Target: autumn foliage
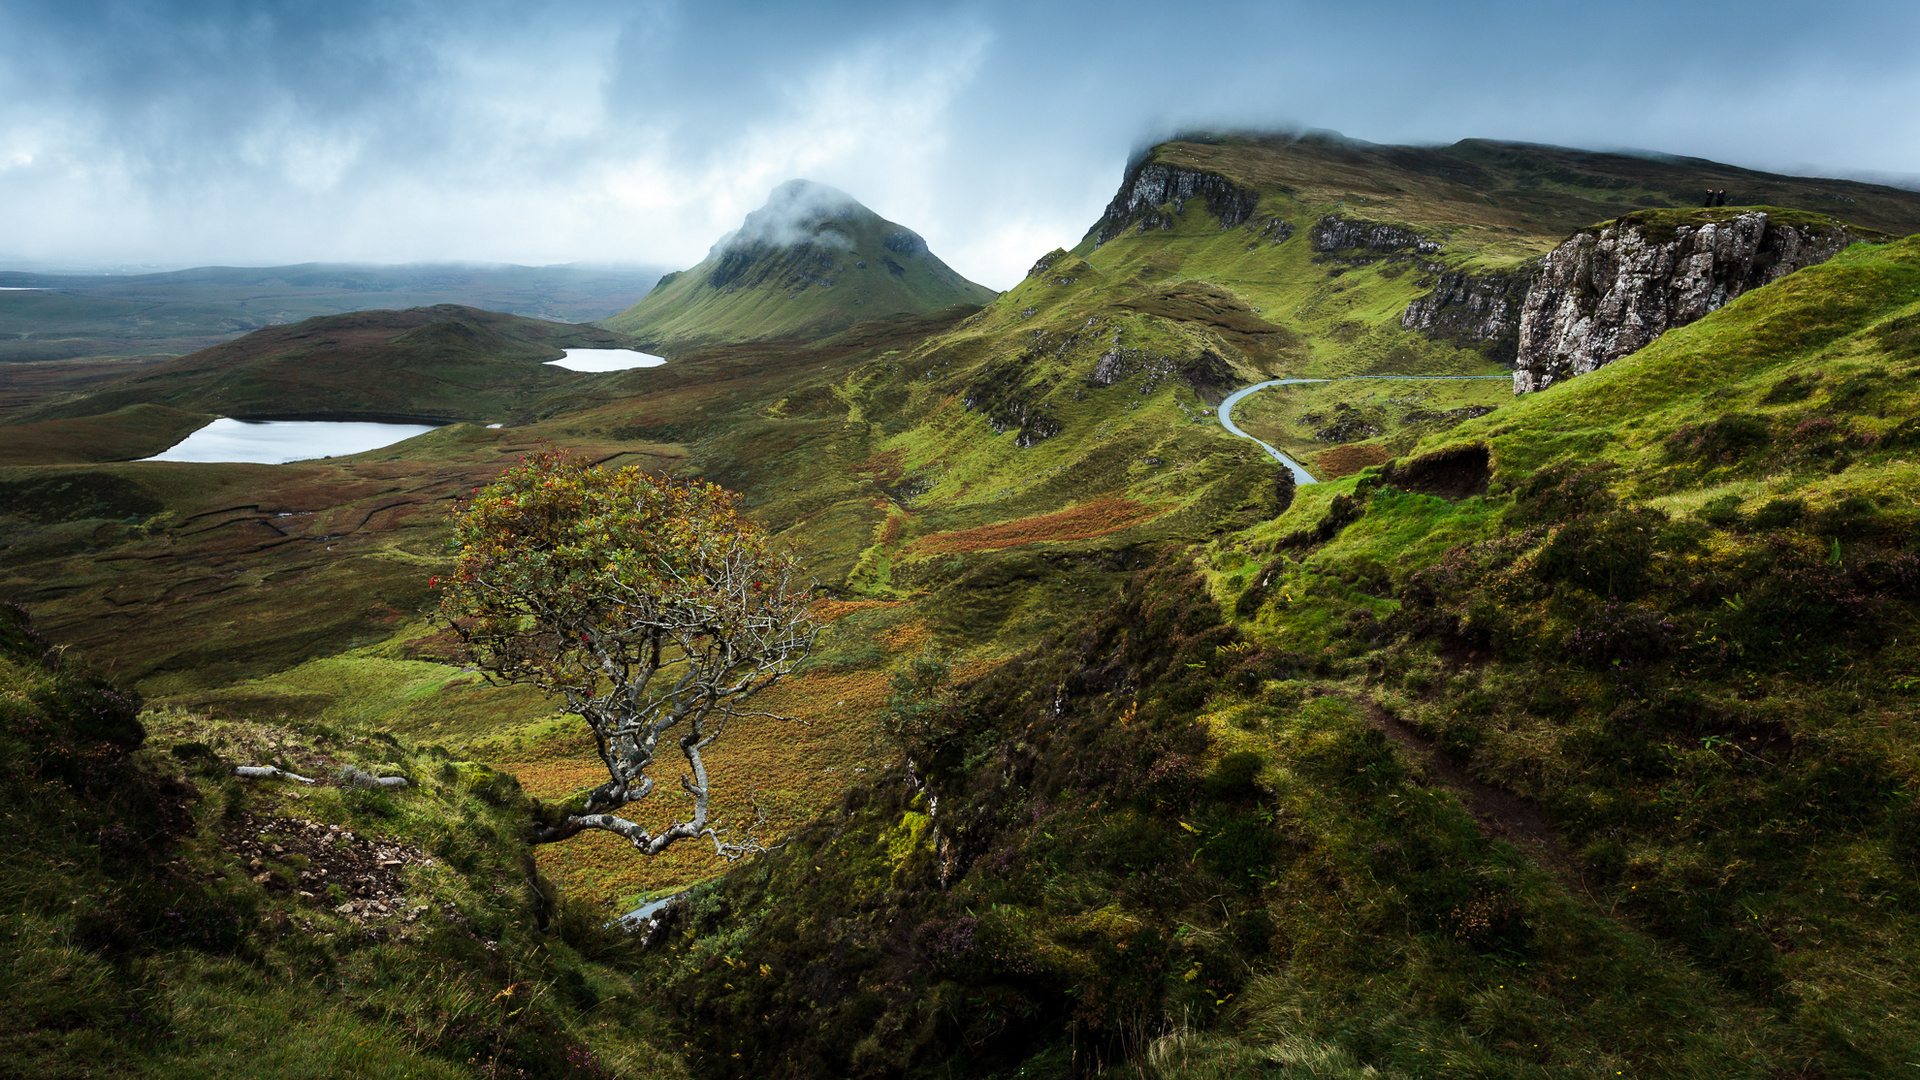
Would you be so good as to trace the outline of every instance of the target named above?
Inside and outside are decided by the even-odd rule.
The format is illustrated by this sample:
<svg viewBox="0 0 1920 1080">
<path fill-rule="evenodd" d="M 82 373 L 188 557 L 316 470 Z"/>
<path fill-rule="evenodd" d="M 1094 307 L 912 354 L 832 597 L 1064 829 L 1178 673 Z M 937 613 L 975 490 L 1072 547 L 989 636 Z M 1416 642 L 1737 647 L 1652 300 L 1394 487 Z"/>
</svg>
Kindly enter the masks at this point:
<svg viewBox="0 0 1920 1080">
<path fill-rule="evenodd" d="M 1159 510 L 1128 499 L 1107 498 L 1091 501 L 1064 511 L 929 536 L 915 543 L 912 548 L 916 554 L 944 554 L 999 549 L 1037 541 L 1065 541 L 1091 538 L 1120 530 L 1154 517 Z"/>
<path fill-rule="evenodd" d="M 456 567 L 446 583 L 441 615 L 459 637 L 468 662 L 508 682 L 523 682 L 564 700 L 566 710 L 585 719 L 609 779 L 556 820 L 544 822 L 535 839 L 556 841 L 590 828 L 615 832 L 651 855 L 676 840 L 705 835 L 730 853 L 707 820 L 708 780 L 703 753 L 752 697 L 780 679 L 807 653 L 817 628 L 796 558 L 775 548 L 764 530 L 735 511 L 736 496 L 714 485 L 659 479 L 633 468 L 608 471 L 557 450 L 529 455 L 455 512 Z M 676 745 L 689 767 L 679 785 L 692 800 L 692 816 L 656 833 L 608 812 L 649 796 L 655 783 L 648 774 L 663 736 Z"/>
</svg>

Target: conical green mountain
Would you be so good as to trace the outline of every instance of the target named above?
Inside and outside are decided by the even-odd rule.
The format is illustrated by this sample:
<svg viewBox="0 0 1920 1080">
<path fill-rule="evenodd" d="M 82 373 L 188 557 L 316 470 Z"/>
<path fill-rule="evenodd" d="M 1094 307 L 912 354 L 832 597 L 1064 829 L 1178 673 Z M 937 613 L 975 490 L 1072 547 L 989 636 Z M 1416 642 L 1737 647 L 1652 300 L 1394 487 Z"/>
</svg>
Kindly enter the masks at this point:
<svg viewBox="0 0 1920 1080">
<path fill-rule="evenodd" d="M 932 253 L 918 233 L 878 216 L 843 191 L 797 178 L 775 188 L 765 206 L 747 216 L 741 228 L 721 239 L 698 266 L 665 276 L 641 302 L 602 323 L 608 328 L 637 337 L 659 349 L 679 351 L 698 346 L 819 335 L 889 315 L 930 312 L 956 304 L 985 304 L 996 293 L 959 275 Z"/>
</svg>

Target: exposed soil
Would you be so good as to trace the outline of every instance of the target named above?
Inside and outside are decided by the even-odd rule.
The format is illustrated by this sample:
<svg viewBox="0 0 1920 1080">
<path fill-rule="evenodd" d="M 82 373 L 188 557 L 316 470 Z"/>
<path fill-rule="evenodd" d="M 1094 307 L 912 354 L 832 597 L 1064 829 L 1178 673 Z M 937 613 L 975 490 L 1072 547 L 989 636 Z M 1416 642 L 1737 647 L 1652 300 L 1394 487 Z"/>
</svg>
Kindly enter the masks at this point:
<svg viewBox="0 0 1920 1080">
<path fill-rule="evenodd" d="M 1314 461 L 1315 476 L 1323 481 L 1351 475 L 1373 465 L 1380 464 L 1390 457 L 1384 448 L 1376 444 L 1363 443 L 1337 447 L 1319 454 Z"/>
<path fill-rule="evenodd" d="M 1389 466 L 1381 476 L 1385 482 L 1403 490 L 1437 496 L 1451 501 L 1486 494 L 1491 473 L 1489 449 L 1484 445 L 1476 443 L 1432 452 L 1413 459 L 1403 465 Z"/>
<path fill-rule="evenodd" d="M 1447 788 L 1456 794 L 1485 835 L 1512 843 L 1534 861 L 1549 870 L 1568 889 L 1598 903 L 1599 899 L 1587 880 L 1579 859 L 1559 840 L 1541 809 L 1528 799 L 1474 779 L 1456 758 L 1376 703 L 1365 702 L 1368 721 L 1396 742 L 1424 782 Z"/>
<path fill-rule="evenodd" d="M 1436 638 L 1436 653 L 1451 673 L 1458 673 L 1464 670 L 1477 669 L 1491 661 L 1492 653 L 1485 643 L 1455 633 L 1443 633 Z"/>
<path fill-rule="evenodd" d="M 258 818 L 244 813 L 226 828 L 225 844 L 245 864 L 254 881 L 272 893 L 296 892 L 303 900 L 326 904 L 355 923 L 399 917 L 410 923 L 426 910 L 426 905 L 407 906 L 402 869 L 434 865 L 434 861 L 418 848 L 362 836 L 341 826 L 289 817 Z"/>
</svg>

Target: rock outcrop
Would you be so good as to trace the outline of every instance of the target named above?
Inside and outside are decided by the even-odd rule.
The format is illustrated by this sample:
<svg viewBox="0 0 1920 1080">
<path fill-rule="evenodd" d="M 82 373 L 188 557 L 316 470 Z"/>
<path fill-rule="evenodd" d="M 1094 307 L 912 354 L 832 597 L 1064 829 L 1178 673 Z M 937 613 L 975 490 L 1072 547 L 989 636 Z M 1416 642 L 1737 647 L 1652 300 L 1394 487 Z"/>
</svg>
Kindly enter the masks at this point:
<svg viewBox="0 0 1920 1080">
<path fill-rule="evenodd" d="M 1293 235 L 1294 227 L 1290 221 L 1276 217 L 1270 217 L 1259 221 L 1251 222 L 1246 226 L 1253 238 L 1248 245 L 1248 250 L 1255 250 L 1262 241 L 1275 245 L 1283 243 Z"/>
<path fill-rule="evenodd" d="M 1065 286 L 1074 284 L 1082 277 L 1095 272 L 1091 265 L 1061 249 L 1057 248 L 1038 260 L 1025 276 L 1028 281 L 1039 278 L 1054 286 Z"/>
<path fill-rule="evenodd" d="M 1320 218 L 1309 231 L 1311 249 L 1318 254 L 1358 249 L 1384 253 L 1411 251 L 1423 254 L 1433 254 L 1441 251 L 1441 245 L 1424 237 L 1405 226 L 1363 221 L 1328 215 Z"/>
<path fill-rule="evenodd" d="M 1517 358 L 1521 312 L 1539 264 L 1531 261 L 1512 270 L 1476 274 L 1454 271 L 1439 274 L 1432 291 L 1410 303 L 1400 320 L 1401 327 L 1465 348 L 1476 348 L 1489 358 L 1511 366 Z"/>
<path fill-rule="evenodd" d="M 1096 225 L 1095 244 L 1099 246 L 1133 228 L 1140 232 L 1170 229 L 1190 199 L 1205 198 L 1209 211 L 1223 229 L 1235 228 L 1248 221 L 1257 209 L 1259 195 L 1216 173 L 1160 163 L 1147 163 L 1138 167 L 1126 180 Z"/>
<path fill-rule="evenodd" d="M 1048 379 L 1030 385 L 1025 382 L 1029 357 L 1022 356 L 990 366 L 964 393 L 961 406 L 969 412 L 981 412 L 996 433 L 1016 430 L 1015 447 L 1027 449 L 1059 433 L 1064 428 L 1045 399 L 1054 384 Z"/>
<path fill-rule="evenodd" d="M 1576 233 L 1547 256 L 1526 298 L 1520 318 L 1515 369 L 1515 393 L 1527 393 L 1593 370 L 1645 346 L 1667 330 L 1700 319 L 1745 292 L 1832 257 L 1854 241 L 1877 236 L 1827 216 L 1757 208 L 1640 211 Z"/>
</svg>

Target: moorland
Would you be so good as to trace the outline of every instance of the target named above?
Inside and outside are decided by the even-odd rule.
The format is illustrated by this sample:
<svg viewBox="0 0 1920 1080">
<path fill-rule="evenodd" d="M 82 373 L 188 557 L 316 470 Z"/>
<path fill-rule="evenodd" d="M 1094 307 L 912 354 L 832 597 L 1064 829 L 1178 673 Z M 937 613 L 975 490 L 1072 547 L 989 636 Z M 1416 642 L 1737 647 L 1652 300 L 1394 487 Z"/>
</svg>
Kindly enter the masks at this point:
<svg viewBox="0 0 1920 1080">
<path fill-rule="evenodd" d="M 4 823 L 11 834 L 0 961 L 18 1004 L 0 1023 L 0 1045 L 23 1074 L 243 1075 L 1440 1077 L 1895 1076 L 1920 1052 L 1917 662 L 1920 193 L 1672 159 L 1487 142 L 1405 149 L 1319 136 L 1193 136 L 1144 153 L 1088 234 L 999 296 L 922 297 L 917 309 L 786 338 L 761 336 L 773 297 L 754 294 L 733 340 L 650 339 L 647 324 L 563 327 L 453 306 L 316 318 L 100 381 L 31 389 L 0 426 L 6 686 Z M 604 777 L 584 729 L 526 688 L 489 685 L 433 617 L 451 510 L 521 455 L 545 446 L 732 488 L 751 517 L 808 558 L 825 632 L 800 670 L 767 695 L 774 717 L 734 727 L 712 757 L 719 814 L 760 825 L 775 850 L 730 866 L 688 846 L 645 860 L 607 834 L 530 847 L 530 800 L 565 800 Z M 1794 229 L 1841 221 L 1870 239 L 1748 289 L 1627 356 L 1527 395 L 1503 381 L 1335 382 L 1260 390 L 1235 416 L 1313 472 L 1307 485 L 1216 420 L 1223 395 L 1268 378 L 1511 374 L 1539 260 L 1596 223 L 1632 220 L 1653 246 L 1748 215 Z M 363 455 L 276 466 L 136 462 L 214 415 L 431 416 L 452 423 Z M 754 254 L 763 282 L 818 327 L 831 288 L 778 246 Z M 561 347 L 651 346 L 667 366 L 598 375 L 542 367 Z M 637 934 L 606 922 L 644 899 L 677 898 Z M 321 783 L 238 781 L 233 766 L 273 764 Z M 346 768 L 409 780 L 404 790 L 356 786 Z"/>
<path fill-rule="evenodd" d="M 0 387 L 0 417 L 13 422 L 16 411 L 132 375 L 150 364 L 220 344 L 256 330 L 319 316 L 375 309 L 455 304 L 546 320 L 587 321 L 614 314 L 659 278 L 659 270 L 644 268 L 484 266 L 450 264 L 376 265 L 305 264 L 262 268 L 211 267 L 140 274 L 95 274 L 0 271 L 0 360 L 8 376 Z"/>
</svg>

